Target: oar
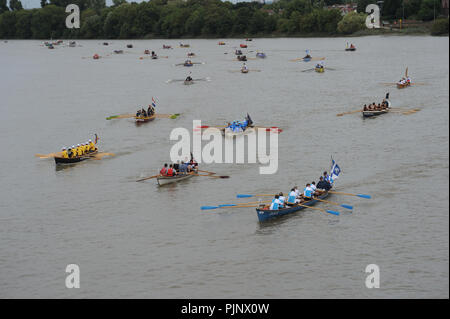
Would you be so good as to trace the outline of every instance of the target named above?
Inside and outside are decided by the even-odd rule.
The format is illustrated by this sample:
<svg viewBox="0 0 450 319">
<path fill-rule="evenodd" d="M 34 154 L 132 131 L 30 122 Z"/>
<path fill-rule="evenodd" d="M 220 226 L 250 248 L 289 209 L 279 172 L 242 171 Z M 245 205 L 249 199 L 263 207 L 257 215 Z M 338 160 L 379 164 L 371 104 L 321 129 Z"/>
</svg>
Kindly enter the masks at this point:
<svg viewBox="0 0 450 319">
<path fill-rule="evenodd" d="M 343 192 L 329 191 L 329 193 L 345 195 L 351 196 L 355 196 L 363 198 L 370 199 L 371 197 L 370 195 L 360 194 L 344 193 Z"/>
<path fill-rule="evenodd" d="M 89 154 L 84 155 L 84 156 L 93 158 L 97 160 L 101 160 L 104 156 L 115 156 L 115 154 L 114 153 L 110 153 L 102 152 L 103 153 Z"/>
<path fill-rule="evenodd" d="M 224 204 L 225 205 L 213 206 L 201 206 L 201 210 L 211 210 L 221 208 L 231 207 L 236 208 L 256 207 L 260 206 L 258 205 L 253 205 L 255 204 L 248 205 L 246 204 L 242 205 Z"/>
<path fill-rule="evenodd" d="M 147 177 L 137 180 L 136 181 L 136 182 L 140 182 L 146 180 L 158 177 L 159 175 L 160 177 L 159 173 L 158 175 L 154 175 L 154 176 Z"/>
<path fill-rule="evenodd" d="M 55 157 L 59 157 L 62 156 L 62 152 L 54 152 L 56 153 L 42 154 L 35 154 L 35 156 L 43 159 Z"/>
<path fill-rule="evenodd" d="M 300 71 L 303 72 L 307 72 L 312 71 L 315 69 L 313 68 L 309 69 L 307 69 Z"/>
<path fill-rule="evenodd" d="M 126 118 L 130 118 L 135 117 L 135 114 L 123 114 L 121 115 L 115 115 L 107 117 L 106 120 L 117 119 Z"/>
<path fill-rule="evenodd" d="M 350 111 L 337 114 L 337 116 L 342 116 L 344 115 L 357 113 L 363 111 L 360 109 L 358 110 Z"/>
<path fill-rule="evenodd" d="M 242 198 L 257 197 L 261 197 L 274 196 L 274 194 L 256 194 L 252 195 L 248 194 L 237 194 L 237 198 Z"/>
<path fill-rule="evenodd" d="M 336 215 L 340 215 L 340 212 L 337 211 L 327 210 L 320 208 L 306 205 L 298 204 L 296 205 L 304 207 L 307 208 L 309 208 L 322 211 L 330 214 Z"/>
<path fill-rule="evenodd" d="M 156 118 L 165 118 L 176 119 L 179 115 L 180 117 L 180 113 L 170 114 L 157 114 L 159 113 L 155 114 Z"/>
<path fill-rule="evenodd" d="M 335 202 L 324 200 L 317 198 L 313 198 L 316 200 L 327 203 L 338 206 L 340 206 L 347 209 L 352 210 L 353 208 L 353 206 L 345 204 L 340 204 Z"/>
<path fill-rule="evenodd" d="M 204 175 L 198 174 L 198 176 L 203 176 L 215 178 L 229 178 L 230 176 L 213 175 Z"/>
</svg>

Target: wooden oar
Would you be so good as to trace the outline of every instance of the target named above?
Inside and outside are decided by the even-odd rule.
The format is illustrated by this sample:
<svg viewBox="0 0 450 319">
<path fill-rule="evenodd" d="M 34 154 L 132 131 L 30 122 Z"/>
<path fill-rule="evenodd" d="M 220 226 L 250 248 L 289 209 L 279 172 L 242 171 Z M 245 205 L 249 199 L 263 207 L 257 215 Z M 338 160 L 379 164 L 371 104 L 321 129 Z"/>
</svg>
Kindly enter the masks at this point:
<svg viewBox="0 0 450 319">
<path fill-rule="evenodd" d="M 158 177 L 159 175 L 160 177 L 159 173 L 158 175 L 154 175 L 154 176 L 147 177 L 137 180 L 136 181 L 136 182 L 140 182 L 146 180 Z"/>
<path fill-rule="evenodd" d="M 344 115 L 357 113 L 363 111 L 360 109 L 358 110 L 350 111 L 337 114 L 337 116 L 342 116 Z"/>
<path fill-rule="evenodd" d="M 106 120 L 116 119 L 129 118 L 135 117 L 135 114 L 123 114 L 119 115 L 115 115 L 107 117 Z"/>
<path fill-rule="evenodd" d="M 329 191 L 329 193 L 336 194 L 346 195 L 351 196 L 355 196 L 363 198 L 370 199 L 371 197 L 370 195 L 360 194 L 344 193 L 343 192 Z"/>
<path fill-rule="evenodd" d="M 257 197 L 261 197 L 274 196 L 274 194 L 256 194 L 252 195 L 248 194 L 237 194 L 237 198 L 242 198 Z"/>
<path fill-rule="evenodd" d="M 100 160 L 105 156 L 115 156 L 115 154 L 113 153 L 101 152 L 103 153 L 89 154 L 84 155 L 84 156 L 94 158 L 92 159 Z"/>
<path fill-rule="evenodd" d="M 179 115 L 180 117 L 180 113 L 170 114 L 157 114 L 159 113 L 155 114 L 155 117 L 158 118 L 165 118 L 176 119 Z"/>
<path fill-rule="evenodd" d="M 317 198 L 313 198 L 316 200 L 327 203 L 338 206 L 340 206 L 347 209 L 352 210 L 353 208 L 353 206 L 344 204 L 340 204 L 335 202 L 325 200 Z"/>
<path fill-rule="evenodd" d="M 60 157 L 62 156 L 62 152 L 54 152 L 56 153 L 42 154 L 35 154 L 35 156 L 43 159 L 55 157 Z"/>
<path fill-rule="evenodd" d="M 201 210 L 209 210 L 221 208 L 226 208 L 231 207 L 235 208 L 252 207 L 257 207 L 260 205 L 256 205 L 253 203 L 243 203 L 241 204 L 226 204 L 215 206 L 201 206 Z M 261 203 L 263 203 L 262 201 Z"/>
<path fill-rule="evenodd" d="M 198 174 L 198 176 L 203 176 L 215 178 L 229 178 L 230 176 L 213 175 L 204 175 Z"/>
<path fill-rule="evenodd" d="M 210 174 L 217 174 L 214 172 L 207 171 L 205 170 L 201 170 L 199 169 L 196 171 Z"/>
</svg>

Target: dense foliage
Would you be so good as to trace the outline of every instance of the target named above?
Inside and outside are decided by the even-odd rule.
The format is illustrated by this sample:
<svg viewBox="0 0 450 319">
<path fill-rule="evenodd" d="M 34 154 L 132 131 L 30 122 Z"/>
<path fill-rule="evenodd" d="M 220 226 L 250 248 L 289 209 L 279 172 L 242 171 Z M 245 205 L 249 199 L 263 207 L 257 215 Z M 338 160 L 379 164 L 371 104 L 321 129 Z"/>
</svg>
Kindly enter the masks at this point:
<svg viewBox="0 0 450 319">
<path fill-rule="evenodd" d="M 434 35 L 442 35 L 449 34 L 449 19 L 445 18 L 440 18 L 442 19 L 437 19 L 433 24 L 431 31 L 431 34 Z"/>
<path fill-rule="evenodd" d="M 262 4 L 255 2 L 241 2 L 234 4 L 217 0 L 155 0 L 138 3 L 129 3 L 125 0 L 113 0 L 112 7 L 106 7 L 105 0 L 41 0 L 41 9 L 23 10 L 20 0 L 10 0 L 7 7 L 7 0 L 0 0 L 0 38 L 42 39 L 55 38 L 139 38 L 219 37 L 279 35 L 331 35 L 338 33 L 350 34 L 362 28 L 361 22 L 362 16 L 353 14 L 344 18 L 339 10 L 326 8 L 327 6 L 351 2 L 347 0 L 282 0 L 269 4 Z M 405 5 L 405 16 L 410 17 L 418 17 L 425 20 L 433 19 L 433 0 L 408 0 Z M 81 11 L 81 29 L 67 29 L 65 25 L 66 14 L 65 7 L 71 3 L 77 4 Z M 385 0 L 382 12 L 387 17 L 397 18 L 400 10 L 403 15 L 402 0 Z M 364 12 L 365 6 L 374 0 L 358 0 L 358 11 Z"/>
</svg>

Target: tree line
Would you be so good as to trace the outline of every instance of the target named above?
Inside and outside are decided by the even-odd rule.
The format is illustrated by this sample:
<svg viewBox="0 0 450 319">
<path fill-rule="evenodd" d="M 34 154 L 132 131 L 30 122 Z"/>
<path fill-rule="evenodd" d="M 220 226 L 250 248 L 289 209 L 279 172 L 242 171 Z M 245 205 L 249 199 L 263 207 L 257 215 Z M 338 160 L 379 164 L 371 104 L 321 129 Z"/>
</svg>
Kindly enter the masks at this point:
<svg viewBox="0 0 450 319">
<path fill-rule="evenodd" d="M 138 3 L 129 3 L 124 0 L 113 0 L 113 6 L 107 7 L 104 0 L 41 0 L 41 8 L 25 10 L 19 0 L 9 0 L 9 7 L 6 0 L 0 0 L 0 38 L 40 39 L 73 38 L 85 39 L 108 38 L 160 38 L 205 37 L 316 35 L 350 34 L 365 28 L 365 6 L 374 0 L 358 0 L 358 12 L 343 16 L 339 10 L 326 8 L 329 5 L 346 3 L 348 0 L 282 0 L 269 4 L 262 4 L 255 2 L 240 2 L 235 4 L 218 0 L 155 0 Z M 69 4 L 77 4 L 81 11 L 81 27 L 77 29 L 66 29 L 65 21 L 67 14 L 64 9 Z M 433 18 L 426 9 L 433 0 L 408 0 L 418 5 L 407 6 L 406 13 L 410 16 L 419 16 L 426 20 Z M 384 0 L 383 14 L 395 19 L 398 15 L 403 0 Z M 433 14 L 433 5 L 430 10 Z"/>
</svg>

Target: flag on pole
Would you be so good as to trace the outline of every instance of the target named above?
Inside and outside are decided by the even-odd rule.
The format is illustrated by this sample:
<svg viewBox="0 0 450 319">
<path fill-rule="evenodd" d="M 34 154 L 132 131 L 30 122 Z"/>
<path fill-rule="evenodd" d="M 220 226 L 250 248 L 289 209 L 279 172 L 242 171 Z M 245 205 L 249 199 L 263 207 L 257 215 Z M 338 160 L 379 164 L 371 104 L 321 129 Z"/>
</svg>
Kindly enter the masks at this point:
<svg viewBox="0 0 450 319">
<path fill-rule="evenodd" d="M 156 102 L 153 96 L 152 99 L 152 106 L 155 107 L 156 107 Z"/>
<path fill-rule="evenodd" d="M 332 165 L 330 173 L 330 183 L 332 184 L 338 177 L 341 172 L 341 170 L 340 168 L 334 160 L 332 158 Z"/>
</svg>

